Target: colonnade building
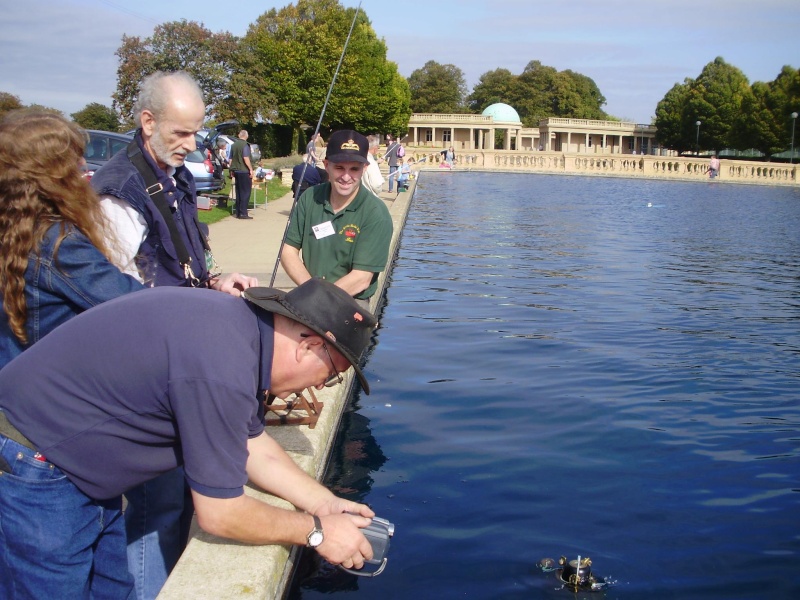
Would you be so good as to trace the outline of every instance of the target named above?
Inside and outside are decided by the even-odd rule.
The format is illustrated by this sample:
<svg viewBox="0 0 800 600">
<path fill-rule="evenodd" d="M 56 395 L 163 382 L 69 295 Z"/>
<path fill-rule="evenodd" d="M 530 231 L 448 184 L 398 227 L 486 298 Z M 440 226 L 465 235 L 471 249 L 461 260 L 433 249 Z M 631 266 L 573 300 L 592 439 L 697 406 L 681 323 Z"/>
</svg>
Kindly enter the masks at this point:
<svg viewBox="0 0 800 600">
<path fill-rule="evenodd" d="M 524 128 L 516 110 L 507 104 L 497 103 L 486 108 L 481 115 L 467 114 L 434 114 L 416 113 L 411 115 L 408 133 L 403 139 L 404 144 L 421 150 L 453 147 L 456 152 L 507 150 L 555 152 L 585 154 L 659 154 L 660 150 L 655 143 L 656 130 L 654 126 L 621 121 L 557 118 L 541 119 L 538 127 Z M 502 146 L 496 149 L 495 139 L 502 135 Z"/>
</svg>

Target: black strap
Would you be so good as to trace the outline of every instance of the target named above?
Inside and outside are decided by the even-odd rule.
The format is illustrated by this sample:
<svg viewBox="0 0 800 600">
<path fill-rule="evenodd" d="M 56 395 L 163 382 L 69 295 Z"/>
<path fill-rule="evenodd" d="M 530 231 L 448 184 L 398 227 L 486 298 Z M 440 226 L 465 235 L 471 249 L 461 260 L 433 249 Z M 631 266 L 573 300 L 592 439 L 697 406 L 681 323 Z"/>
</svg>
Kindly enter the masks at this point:
<svg viewBox="0 0 800 600">
<path fill-rule="evenodd" d="M 188 278 L 197 279 L 191 267 L 192 260 L 178 231 L 175 219 L 164 195 L 163 186 L 158 180 L 152 168 L 147 162 L 135 138 L 129 145 L 127 150 L 128 158 L 144 178 L 146 187 L 146 191 L 164 219 L 170 232 L 170 237 L 178 255 L 178 259 Z M 200 227 L 196 214 L 194 219 L 204 250 L 211 251 L 206 237 Z"/>
</svg>

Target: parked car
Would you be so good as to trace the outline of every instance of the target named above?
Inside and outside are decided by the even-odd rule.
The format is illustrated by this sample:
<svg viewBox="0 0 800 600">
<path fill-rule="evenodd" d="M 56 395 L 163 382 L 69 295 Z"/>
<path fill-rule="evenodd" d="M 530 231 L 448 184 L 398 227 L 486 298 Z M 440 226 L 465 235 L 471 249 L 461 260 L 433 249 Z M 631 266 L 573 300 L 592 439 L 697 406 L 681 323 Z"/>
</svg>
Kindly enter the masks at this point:
<svg viewBox="0 0 800 600">
<path fill-rule="evenodd" d="M 251 162 L 253 165 L 255 167 L 262 157 L 259 145 L 257 144 L 250 144 L 251 152 Z"/>
<path fill-rule="evenodd" d="M 185 165 L 193 175 L 197 191 L 201 193 L 219 191 L 224 185 L 224 179 L 214 176 L 214 167 L 205 149 L 199 149 L 191 152 L 185 157 Z"/>
<path fill-rule="evenodd" d="M 205 129 L 196 134 L 198 149 L 191 152 L 185 157 L 185 165 L 192 174 L 195 181 L 197 191 L 201 193 L 206 193 L 220 190 L 224 185 L 224 179 L 214 176 L 214 170 L 213 165 L 209 157 L 207 157 L 202 146 L 203 141 L 209 134 L 209 130 Z M 131 139 L 136 130 L 131 130 Z"/>
<path fill-rule="evenodd" d="M 223 122 L 215 126 L 213 129 L 205 128 L 197 132 L 196 136 L 198 148 L 204 145 L 209 148 L 213 148 L 216 141 L 216 138 L 224 132 L 228 132 L 228 134 L 234 134 L 239 127 L 239 122 L 235 120 Z M 229 135 L 225 137 L 233 138 L 233 135 Z"/>
<path fill-rule="evenodd" d="M 88 179 L 113 156 L 126 148 L 133 139 L 134 136 L 120 133 L 96 130 L 86 130 L 89 138 L 84 153 L 84 158 L 86 161 L 86 169 L 85 174 Z"/>
<path fill-rule="evenodd" d="M 215 146 L 220 140 L 224 140 L 227 145 L 226 150 L 227 154 L 227 158 L 230 159 L 230 154 L 231 148 L 235 140 L 236 139 L 228 135 L 221 134 L 216 137 L 215 142 Z"/>
</svg>

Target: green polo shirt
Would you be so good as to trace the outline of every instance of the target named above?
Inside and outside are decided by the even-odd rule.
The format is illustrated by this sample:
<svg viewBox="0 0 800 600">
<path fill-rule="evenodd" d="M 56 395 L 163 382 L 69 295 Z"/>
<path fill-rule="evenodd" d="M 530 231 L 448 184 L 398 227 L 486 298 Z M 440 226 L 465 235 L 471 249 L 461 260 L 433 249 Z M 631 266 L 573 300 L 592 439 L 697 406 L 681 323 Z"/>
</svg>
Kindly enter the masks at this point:
<svg viewBox="0 0 800 600">
<path fill-rule="evenodd" d="M 332 184 L 324 183 L 310 188 L 301 195 L 293 211 L 286 241 L 288 245 L 301 250 L 303 262 L 311 275 L 334 282 L 355 269 L 374 273 L 370 286 L 355 298 L 368 299 L 376 292 L 378 275 L 386 266 L 393 229 L 392 221 L 388 210 L 382 201 L 362 186 L 354 199 L 344 210 L 334 214 L 329 201 Z"/>
</svg>

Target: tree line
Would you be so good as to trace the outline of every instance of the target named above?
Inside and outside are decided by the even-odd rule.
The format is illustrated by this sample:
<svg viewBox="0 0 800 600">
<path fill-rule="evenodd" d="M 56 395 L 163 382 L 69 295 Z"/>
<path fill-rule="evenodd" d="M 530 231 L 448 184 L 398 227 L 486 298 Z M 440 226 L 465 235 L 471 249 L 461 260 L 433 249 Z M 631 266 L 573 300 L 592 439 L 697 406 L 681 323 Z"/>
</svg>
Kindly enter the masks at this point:
<svg viewBox="0 0 800 600">
<path fill-rule="evenodd" d="M 365 132 L 405 134 L 411 113 L 480 113 L 489 105 L 500 102 L 514 106 L 524 126 L 535 127 L 547 117 L 620 120 L 602 110 L 607 101 L 591 77 L 569 70 L 561 71 L 532 59 L 518 75 L 502 67 L 483 74 L 470 92 L 461 68 L 431 60 L 404 79 L 394 62 L 388 60 L 385 42 L 377 36 L 365 11 L 359 11 L 330 98 L 327 93 L 357 9 L 343 7 L 338 0 L 298 0 L 293 4 L 261 14 L 241 39 L 227 32 L 212 32 L 200 23 L 184 20 L 157 25 L 150 37 L 124 36 L 118 49 L 117 87 L 112 96 L 112 108 L 93 102 L 71 117 L 87 129 L 125 130 L 133 128 L 133 108 L 140 81 L 156 70 L 185 70 L 194 76 L 203 90 L 210 122 L 237 119 L 270 156 L 300 150 L 318 122 L 324 104 L 328 101 L 321 127 L 323 134 L 335 128 L 350 128 Z M 654 121 L 659 144 L 680 151 L 701 149 L 756 148 L 768 155 L 789 148 L 789 115 L 800 107 L 800 71 L 787 65 L 773 82 L 749 84 L 742 71 L 718 58 L 706 66 L 698 77 L 674 85 L 657 105 Z M 0 114 L 20 99 L 0 91 Z M 698 120 L 702 134 L 698 141 Z"/>
<path fill-rule="evenodd" d="M 686 78 L 683 83 L 676 83 L 657 105 L 655 123 L 658 130 L 657 139 L 662 145 L 682 152 L 689 150 L 755 149 L 768 156 L 790 148 L 794 120 L 790 115 L 800 110 L 800 70 L 785 65 L 774 81 L 750 83 L 742 71 L 719 57 L 707 64 L 696 79 Z"/>
</svg>

